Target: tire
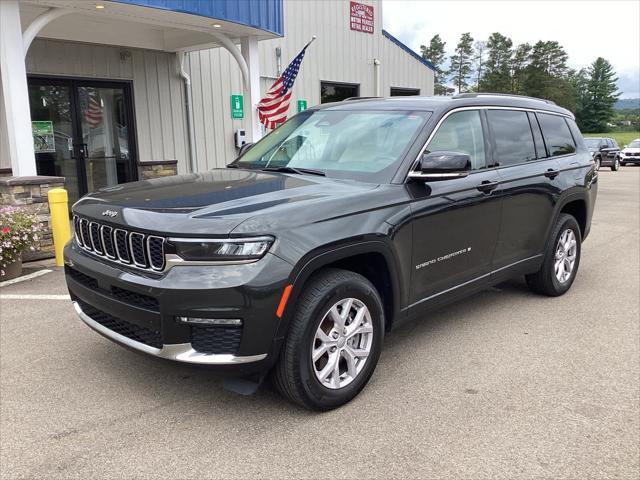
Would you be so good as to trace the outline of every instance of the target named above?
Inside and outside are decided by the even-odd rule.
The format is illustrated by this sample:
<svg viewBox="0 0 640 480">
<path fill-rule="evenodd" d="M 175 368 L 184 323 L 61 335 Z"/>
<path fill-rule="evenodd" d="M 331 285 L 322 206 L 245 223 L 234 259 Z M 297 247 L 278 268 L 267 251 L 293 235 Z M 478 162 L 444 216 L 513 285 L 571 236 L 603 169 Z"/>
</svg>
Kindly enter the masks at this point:
<svg viewBox="0 0 640 480">
<path fill-rule="evenodd" d="M 381 298 L 375 287 L 365 277 L 350 271 L 335 269 L 325 269 L 314 275 L 308 282 L 300 296 L 279 358 L 272 372 L 272 380 L 277 390 L 287 399 L 312 410 L 324 411 L 336 408 L 350 401 L 364 388 L 374 371 L 381 352 L 384 333 L 384 311 Z M 355 342 L 350 344 L 342 334 L 337 339 L 332 335 L 339 335 L 335 329 L 337 324 L 331 312 L 342 314 L 349 306 L 349 315 L 354 317 L 363 310 L 363 305 L 366 310 L 362 315 L 363 323 L 360 329 L 367 332 L 353 336 Z M 346 362 L 351 352 L 364 352 L 369 348 L 367 357 L 349 357 L 354 361 Z M 326 370 L 330 372 L 324 383 L 320 378 Z M 354 318 L 346 321 L 346 328 L 354 324 Z M 337 375 L 331 366 L 336 364 L 332 359 L 337 359 Z M 314 361 L 311 355 L 325 351 Z M 327 343 L 323 343 L 319 336 L 327 339 Z M 319 333 L 321 328 L 325 336 Z"/>
<path fill-rule="evenodd" d="M 618 171 L 620 167 L 620 162 L 618 158 L 616 158 L 613 163 L 611 167 L 611 171 Z"/>
<path fill-rule="evenodd" d="M 626 163 L 623 161 L 621 161 L 620 164 L 620 166 L 626 166 Z"/>
<path fill-rule="evenodd" d="M 596 171 L 599 171 L 601 164 L 601 159 L 600 157 L 596 157 L 595 160 L 595 167 Z"/>
<path fill-rule="evenodd" d="M 536 293 L 551 296 L 560 296 L 567 292 L 570 288 L 575 278 L 579 267 L 581 251 L 581 235 L 579 225 L 573 216 L 561 213 L 549 238 L 541 267 L 536 273 L 526 275 L 526 281 L 530 289 Z M 562 270 L 566 272 L 565 267 L 571 265 L 569 274 L 561 280 L 558 276 L 558 272 L 556 268 L 557 253 L 561 247 L 561 238 L 566 239 L 570 239 L 572 234 L 575 243 L 575 248 L 573 251 L 573 263 L 571 264 L 572 250 L 565 251 L 564 257 L 559 258 L 563 261 Z"/>
</svg>

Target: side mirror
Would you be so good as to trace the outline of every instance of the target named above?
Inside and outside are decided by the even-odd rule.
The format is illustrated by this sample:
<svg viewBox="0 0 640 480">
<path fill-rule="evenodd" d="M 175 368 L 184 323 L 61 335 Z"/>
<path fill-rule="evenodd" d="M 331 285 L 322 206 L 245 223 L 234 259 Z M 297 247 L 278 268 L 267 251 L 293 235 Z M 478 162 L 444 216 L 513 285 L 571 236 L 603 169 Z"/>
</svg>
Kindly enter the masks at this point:
<svg viewBox="0 0 640 480">
<path fill-rule="evenodd" d="M 246 143 L 240 147 L 238 154 L 238 157 L 240 157 L 254 146 L 254 143 L 248 142 L 250 143 Z"/>
<path fill-rule="evenodd" d="M 458 152 L 440 151 L 441 152 L 424 153 L 419 164 L 419 170 L 413 171 L 409 173 L 409 178 L 424 181 L 435 181 L 466 177 L 471 172 L 471 160 L 468 154 Z"/>
</svg>

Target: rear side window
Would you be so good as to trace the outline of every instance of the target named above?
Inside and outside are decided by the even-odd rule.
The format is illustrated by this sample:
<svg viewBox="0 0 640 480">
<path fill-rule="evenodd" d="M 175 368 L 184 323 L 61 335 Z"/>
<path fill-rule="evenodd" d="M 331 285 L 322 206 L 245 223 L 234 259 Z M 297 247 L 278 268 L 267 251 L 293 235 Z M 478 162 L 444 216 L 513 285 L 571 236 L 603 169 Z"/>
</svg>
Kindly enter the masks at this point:
<svg viewBox="0 0 640 480">
<path fill-rule="evenodd" d="M 488 118 L 495 141 L 496 149 L 496 159 L 499 166 L 506 166 L 530 161 L 536 159 L 536 153 L 532 131 L 528 119 L 527 113 L 523 111 L 497 110 L 488 110 Z"/>
<path fill-rule="evenodd" d="M 554 115 L 541 113 L 537 113 L 537 115 L 547 148 L 551 156 L 571 154 L 576 151 L 576 146 L 566 121 L 564 117 L 558 115 Z"/>
</svg>

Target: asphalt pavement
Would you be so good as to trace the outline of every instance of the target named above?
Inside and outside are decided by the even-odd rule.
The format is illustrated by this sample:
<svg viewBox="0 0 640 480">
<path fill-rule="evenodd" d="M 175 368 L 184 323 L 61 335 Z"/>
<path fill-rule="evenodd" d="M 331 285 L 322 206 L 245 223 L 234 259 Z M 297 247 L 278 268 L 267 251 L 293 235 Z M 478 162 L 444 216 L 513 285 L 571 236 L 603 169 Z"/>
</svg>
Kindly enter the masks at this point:
<svg viewBox="0 0 640 480">
<path fill-rule="evenodd" d="M 575 478 L 640 478 L 640 167 L 623 167 L 620 172 L 601 171 L 599 182 L 600 189 L 591 233 L 583 247 L 580 270 L 571 291 L 559 298 L 546 298 L 530 293 L 519 279 L 468 298 L 387 335 L 378 367 L 366 389 L 351 404 L 324 414 L 308 412 L 283 400 L 267 385 L 248 398 L 224 391 L 221 380 L 207 371 L 143 356 L 121 348 L 96 334 L 77 319 L 65 295 L 64 277 L 59 269 L 35 279 L 0 288 L 0 478 L 280 478 Z M 28 295 L 48 295 L 43 300 Z"/>
</svg>

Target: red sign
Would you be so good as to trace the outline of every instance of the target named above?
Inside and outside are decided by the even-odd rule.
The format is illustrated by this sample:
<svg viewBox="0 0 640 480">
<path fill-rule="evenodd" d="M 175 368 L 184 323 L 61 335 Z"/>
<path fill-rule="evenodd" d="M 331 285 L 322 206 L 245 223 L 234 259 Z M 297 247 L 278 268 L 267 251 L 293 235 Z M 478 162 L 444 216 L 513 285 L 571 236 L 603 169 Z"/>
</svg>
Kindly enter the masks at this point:
<svg viewBox="0 0 640 480">
<path fill-rule="evenodd" d="M 374 10 L 373 6 L 363 4 L 352 1 L 350 3 L 350 29 L 353 30 L 373 34 L 374 30 Z"/>
</svg>

